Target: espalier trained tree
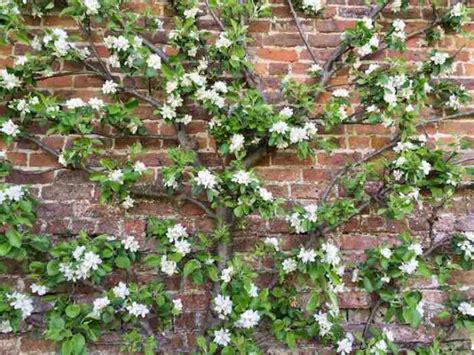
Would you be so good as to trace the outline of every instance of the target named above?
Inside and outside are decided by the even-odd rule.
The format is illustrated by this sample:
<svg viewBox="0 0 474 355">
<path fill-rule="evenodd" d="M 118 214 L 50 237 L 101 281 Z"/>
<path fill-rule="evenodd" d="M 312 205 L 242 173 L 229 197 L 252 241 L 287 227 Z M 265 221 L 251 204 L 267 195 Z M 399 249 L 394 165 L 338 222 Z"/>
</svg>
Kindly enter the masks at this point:
<svg viewBox="0 0 474 355">
<path fill-rule="evenodd" d="M 427 140 L 423 127 L 474 114 L 458 110 L 470 100 L 465 89 L 448 79 L 454 57 L 433 48 L 425 59 L 414 64 L 394 57 L 367 66 L 362 60 L 387 48 L 404 52 L 407 39 L 420 37 L 420 46 L 432 46 L 447 33 L 461 33 L 470 11 L 461 1 L 449 7 L 439 7 L 432 1 L 433 21 L 426 27 L 409 34 L 399 16 L 384 28 L 379 21 L 382 10 L 403 14 L 409 1 L 378 0 L 370 6 L 370 16 L 358 19 L 354 27 L 345 31 L 329 60 L 320 62 L 308 43 L 298 11 L 317 18 L 325 11 L 319 0 L 287 1 L 302 39 L 314 62 L 310 70 L 311 83 L 299 83 L 286 76 L 281 82 L 281 99 L 276 103 L 268 99 L 247 55 L 248 24 L 270 14 L 267 3 L 249 0 L 173 1 L 175 27 L 168 35 L 169 52 L 149 40 L 163 23 L 148 10 L 139 14 L 121 10 L 125 0 L 69 0 L 59 5 L 62 16 L 75 19 L 79 30 L 71 35 L 59 28 L 29 29 L 21 14 L 41 15 L 57 9 L 51 0 L 1 0 L 0 13 L 1 40 L 6 44 L 22 44 L 28 47 L 24 55 L 16 57 L 14 65 L 0 71 L 0 97 L 6 107 L 0 117 L 0 137 L 7 143 L 28 140 L 58 159 L 61 169 L 84 170 L 101 189 L 100 202 L 120 204 L 124 210 L 131 208 L 137 199 L 174 199 L 193 203 L 214 222 L 213 232 L 190 235 L 179 220 L 163 220 L 150 215 L 147 232 L 157 249 L 147 249 L 131 236 L 81 235 L 61 241 L 33 232 L 36 203 L 25 186 L 0 184 L 0 241 L 1 271 L 20 265 L 31 282 L 31 292 L 19 292 L 5 285 L 0 288 L 0 332 L 5 333 L 38 328 L 47 339 L 57 342 L 62 354 L 81 354 L 106 331 L 121 332 L 124 350 L 154 353 L 160 349 L 159 335 L 169 330 L 184 306 L 179 298 L 168 294 L 161 280 L 177 275 L 198 285 L 213 285 L 207 329 L 199 329 L 198 351 L 202 353 L 260 353 L 262 340 L 280 341 L 293 348 L 303 339 L 331 346 L 339 353 L 382 354 L 398 351 L 392 332 L 371 326 L 377 309 L 384 306 L 386 320 L 417 327 L 425 316 L 423 294 L 409 287 L 412 277 L 430 277 L 450 294 L 449 301 L 437 316 L 447 318 L 452 327 L 441 328 L 432 346 L 410 350 L 421 355 L 439 353 L 444 341 L 455 328 L 473 329 L 474 307 L 457 289 L 446 282 L 452 270 L 471 269 L 474 252 L 474 233 L 460 233 L 438 238 L 433 227 L 436 217 L 457 190 L 468 185 L 459 155 L 463 141 L 440 147 Z M 334 142 L 317 132 L 329 132 L 339 125 L 355 123 L 380 124 L 396 132 L 390 143 L 335 172 L 317 204 L 291 206 L 273 195 L 251 169 L 262 157 L 277 151 L 293 148 L 301 159 L 311 158 L 317 150 L 332 151 Z M 370 207 L 379 214 L 398 221 L 412 214 L 418 204 L 429 210 L 429 243 L 405 232 L 398 243 L 367 250 L 364 262 L 345 261 L 335 243 L 335 229 Z M 247 254 L 232 252 L 233 233 L 250 222 L 249 215 L 270 219 L 283 216 L 295 233 L 310 235 L 297 249 L 285 250 L 280 239 L 269 236 Z M 141 180 L 150 170 L 138 159 L 144 148 L 139 144 L 130 145 L 128 156 L 113 159 L 103 147 L 104 139 L 125 137 L 176 142 L 168 151 L 170 164 L 159 168 L 159 184 Z M 373 304 L 363 332 L 346 332 L 337 297 L 350 279 L 372 296 Z M 65 100 L 37 87 L 43 79 L 71 75 L 93 75 L 103 81 L 101 97 Z M 209 114 L 208 133 L 215 141 L 222 166 L 210 168 L 201 158 L 195 142 L 186 133 L 185 126 L 194 119 L 189 106 L 198 105 Z M 154 115 L 173 127 L 175 134 L 161 135 L 150 132 L 133 112 L 140 101 L 154 107 Z M 107 290 L 100 283 L 116 269 L 126 269 L 130 277 L 136 267 L 159 270 L 154 282 L 140 283 L 129 277 Z M 50 134 L 68 136 L 70 143 L 62 152 L 49 147 L 30 127 L 41 126 Z M 91 304 L 77 302 L 69 285 L 89 286 L 100 295 Z M 274 265 L 272 281 L 257 286 L 258 266 L 264 261 Z M 200 27 L 199 17 L 208 14 L 221 30 L 216 37 Z M 348 84 L 336 87 L 329 84 L 335 74 L 348 70 Z M 315 103 L 322 92 L 331 96 L 318 113 Z M 95 47 L 102 40 L 111 55 L 104 59 Z M 3 158 L 0 172 L 6 177 L 14 168 Z M 31 313 L 40 304 L 45 311 L 44 322 Z M 62 70 L 67 61 L 77 70 Z M 103 28 L 104 38 L 97 36 L 97 28 Z"/>
</svg>

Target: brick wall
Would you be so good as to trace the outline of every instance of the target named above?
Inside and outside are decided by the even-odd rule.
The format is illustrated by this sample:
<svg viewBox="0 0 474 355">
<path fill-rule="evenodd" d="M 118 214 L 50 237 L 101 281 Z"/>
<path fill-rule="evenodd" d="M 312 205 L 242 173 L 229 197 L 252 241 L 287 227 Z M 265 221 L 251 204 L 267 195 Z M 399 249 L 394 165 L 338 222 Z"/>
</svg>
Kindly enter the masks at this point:
<svg viewBox="0 0 474 355">
<path fill-rule="evenodd" d="M 182 218 L 191 230 L 208 229 L 212 224 L 194 206 L 166 201 L 141 201 L 127 213 L 115 206 L 97 204 L 98 190 L 83 172 L 60 170 L 48 171 L 59 165 L 49 155 L 28 142 L 19 142 L 7 147 L 0 145 L 17 168 L 45 172 L 40 174 L 13 173 L 6 181 L 14 183 L 31 184 L 32 191 L 39 198 L 37 232 L 66 237 L 84 230 L 90 233 L 106 233 L 120 235 L 133 235 L 143 240 L 147 215 Z M 348 161 L 382 146 L 388 142 L 393 132 L 383 127 L 362 125 L 342 126 L 332 133 L 340 144 L 333 154 L 318 153 L 315 161 L 300 161 L 292 151 L 263 158 L 256 170 L 276 195 L 293 200 L 317 200 L 331 173 Z M 312 62 L 299 36 L 285 0 L 271 0 L 273 17 L 252 23 L 250 28 L 255 42 L 249 48 L 257 73 L 262 76 L 265 87 L 272 98 L 277 102 L 279 79 L 288 73 L 305 80 L 304 74 Z M 428 224 L 421 222 L 424 211 L 420 210 L 406 221 L 390 221 L 374 215 L 365 214 L 350 221 L 338 231 L 338 240 L 348 259 L 360 259 L 364 249 L 395 238 L 399 232 L 409 229 L 416 235 L 427 237 Z M 355 19 L 369 13 L 362 0 L 328 0 L 325 14 L 319 19 L 302 18 L 311 45 L 319 59 L 325 60 L 337 44 L 341 31 L 353 25 Z M 207 291 L 186 284 L 183 291 L 184 314 L 176 320 L 174 332 L 163 339 L 162 347 L 171 353 L 192 348 L 194 343 L 194 334 L 200 330 L 208 304 Z M 474 230 L 474 201 L 472 193 L 465 191 L 456 195 L 453 203 L 441 215 L 434 227 L 440 235 L 454 231 Z M 255 218 L 250 218 L 249 228 L 235 236 L 235 250 L 244 251 L 252 247 L 257 239 L 270 235 L 282 235 L 287 246 L 294 245 L 304 237 L 288 234 L 286 222 L 275 220 L 264 223 Z M 458 37 L 447 36 L 442 42 L 442 49 L 450 53 L 458 52 L 455 75 L 474 95 L 474 41 L 466 41 Z M 102 82 L 93 77 L 69 76 L 43 81 L 42 87 L 66 98 L 77 97 L 88 98 L 97 95 Z M 0 335 L 0 349 L 3 354 L 41 354 L 53 351 L 55 346 L 32 334 L 15 336 Z M 359 329 L 368 314 L 369 299 L 361 292 L 354 289 L 341 295 L 341 303 L 350 329 Z M 432 138 L 448 142 L 456 135 L 474 140 L 474 119 L 464 119 L 429 127 L 427 132 Z M 205 162 L 212 163 L 217 161 L 212 140 L 205 133 L 206 117 L 201 113 L 202 120 L 196 120 L 187 126 L 188 133 L 195 137 Z M 155 140 L 143 140 L 143 144 L 148 150 L 141 160 L 155 169 L 155 175 L 149 179 L 157 179 L 159 168 L 167 163 L 166 150 L 171 143 Z M 401 326 L 393 326 L 398 339 L 405 342 L 429 342 L 434 333 L 434 327 L 426 324 L 415 331 Z M 405 16 L 407 21 L 407 33 L 424 26 L 431 19 L 429 10 L 413 6 Z M 151 108 L 143 104 L 139 111 L 148 128 L 154 132 L 169 133 L 171 128 L 153 116 Z M 430 307 L 442 302 L 447 296 L 428 283 L 420 281 L 416 286 L 422 289 Z M 159 0 L 152 3 L 165 22 L 165 30 L 156 37 L 163 41 L 174 20 L 166 2 Z M 117 354 L 119 337 L 114 333 L 103 337 L 100 343 L 90 347 L 104 353 Z M 73 30 L 74 22 L 54 16 L 45 16 L 41 21 L 31 20 L 31 26 L 59 26 Z M 105 140 L 110 155 L 123 155 L 131 139 Z M 0 48 L 0 68 L 12 64 L 12 55 L 22 53 L 23 47 Z M 417 39 L 407 41 L 409 49 L 403 56 L 410 60 L 417 60 L 424 57 L 426 50 L 418 48 Z M 57 150 L 68 144 L 66 137 L 44 135 L 44 141 Z M 467 285 L 474 286 L 474 272 L 457 275 L 451 282 L 460 281 Z M 170 290 L 179 291 L 179 281 L 171 279 L 166 281 Z M 21 286 L 21 275 L 9 275 L 8 280 Z M 205 17 L 202 24 L 216 31 L 211 18 Z M 344 83 L 345 77 L 334 78 L 333 84 Z M 283 346 L 273 345 L 272 350 L 285 351 Z M 141 273 L 143 280 L 151 278 L 153 274 Z M 83 299 L 94 297 L 84 289 Z M 464 335 L 455 333 L 452 339 L 462 339 Z M 387 19 L 394 15 L 386 10 L 383 15 Z M 105 47 L 99 45 L 99 52 L 106 55 Z M 467 30 L 474 30 L 473 22 L 467 25 Z M 385 51 L 379 57 L 393 54 Z M 42 134 L 41 128 L 34 128 L 38 134 Z M 301 347 L 315 348 L 310 344 Z M 319 101 L 324 102 L 324 94 Z"/>
</svg>

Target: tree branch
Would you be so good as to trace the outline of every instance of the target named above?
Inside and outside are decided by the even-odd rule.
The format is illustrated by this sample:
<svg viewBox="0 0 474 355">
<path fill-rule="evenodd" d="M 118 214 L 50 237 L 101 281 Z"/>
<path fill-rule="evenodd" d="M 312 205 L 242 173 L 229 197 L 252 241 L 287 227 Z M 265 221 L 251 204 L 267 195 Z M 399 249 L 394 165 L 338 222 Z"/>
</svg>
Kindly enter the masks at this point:
<svg viewBox="0 0 474 355">
<path fill-rule="evenodd" d="M 315 64 L 319 64 L 319 62 L 316 57 L 312 48 L 308 42 L 306 34 L 297 14 L 293 6 L 292 1 L 293 0 L 287 0 L 289 7 L 295 22 L 296 26 L 301 38 L 303 41 L 309 53 Z"/>
<path fill-rule="evenodd" d="M 322 88 L 326 87 L 327 84 L 331 78 L 333 74 L 337 71 L 333 67 L 335 63 L 350 47 L 350 43 L 342 41 L 339 45 L 333 52 L 329 58 L 326 62 L 323 67 L 323 73 L 318 85 Z M 387 0 L 382 5 L 374 7 L 371 12 L 369 16 L 372 19 L 376 19 L 385 7 L 389 5 L 393 0 Z M 315 95 L 316 100 L 320 96 L 320 90 Z"/>
<path fill-rule="evenodd" d="M 335 176 L 331 179 L 330 183 L 323 193 L 321 199 L 323 202 L 327 200 L 331 191 L 337 183 L 337 182 L 342 176 L 351 171 L 362 164 L 378 156 L 397 145 L 401 138 L 399 134 L 397 134 L 390 143 L 379 149 L 367 155 L 358 161 L 343 168 L 338 171 Z M 474 110 L 440 117 L 432 117 L 425 121 L 421 122 L 414 127 L 418 128 L 423 127 L 427 125 L 440 123 L 442 121 L 458 119 L 474 116 Z"/>
</svg>

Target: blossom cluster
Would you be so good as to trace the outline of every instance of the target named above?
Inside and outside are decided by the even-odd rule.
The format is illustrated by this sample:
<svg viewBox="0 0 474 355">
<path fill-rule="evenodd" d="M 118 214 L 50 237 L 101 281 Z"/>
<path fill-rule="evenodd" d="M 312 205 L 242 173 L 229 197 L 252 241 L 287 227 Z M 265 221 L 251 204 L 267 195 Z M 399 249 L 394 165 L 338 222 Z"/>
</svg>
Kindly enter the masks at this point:
<svg viewBox="0 0 474 355">
<path fill-rule="evenodd" d="M 309 141 L 314 139 L 318 130 L 316 126 L 313 122 L 306 122 L 303 126 L 291 125 L 287 121 L 291 119 L 293 115 L 293 109 L 286 107 L 279 112 L 278 120 L 270 126 L 269 132 L 271 133 L 270 144 L 275 146 L 280 149 L 284 149 L 291 145 Z"/>
</svg>

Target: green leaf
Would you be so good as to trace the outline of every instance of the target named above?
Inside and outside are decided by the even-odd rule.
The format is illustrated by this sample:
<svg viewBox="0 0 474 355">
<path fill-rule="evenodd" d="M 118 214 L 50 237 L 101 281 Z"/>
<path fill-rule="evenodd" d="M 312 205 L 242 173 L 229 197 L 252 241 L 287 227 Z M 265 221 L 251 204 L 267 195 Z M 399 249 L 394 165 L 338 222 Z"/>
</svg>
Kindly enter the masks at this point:
<svg viewBox="0 0 474 355">
<path fill-rule="evenodd" d="M 147 255 L 149 256 L 145 257 L 144 261 L 146 265 L 152 267 L 156 267 L 160 265 L 161 257 L 157 255 L 153 254 L 151 255 Z"/>
<path fill-rule="evenodd" d="M 371 292 L 375 289 L 374 288 L 369 278 L 365 277 L 364 277 L 363 281 L 364 287 L 367 292 Z"/>
<path fill-rule="evenodd" d="M 72 353 L 76 355 L 81 355 L 85 353 L 85 340 L 83 336 L 84 335 L 77 333 L 79 334 L 75 334 L 70 340 L 70 342 L 72 346 Z"/>
<path fill-rule="evenodd" d="M 199 336 L 196 341 L 198 346 L 202 349 L 206 349 L 206 341 L 204 337 L 203 336 Z"/>
<path fill-rule="evenodd" d="M 189 276 L 193 271 L 200 267 L 200 264 L 198 260 L 192 259 L 185 264 L 184 268 L 183 273 L 185 277 Z"/>
<path fill-rule="evenodd" d="M 123 269 L 127 269 L 130 268 L 131 263 L 129 258 L 125 256 L 118 256 L 115 260 L 115 262 L 116 266 Z"/>
<path fill-rule="evenodd" d="M 288 346 L 288 347 L 293 348 L 294 348 L 296 344 L 296 340 L 295 333 L 291 332 L 287 332 L 286 335 L 285 339 Z"/>
<path fill-rule="evenodd" d="M 10 244 L 5 242 L 0 244 L 0 256 L 6 256 L 10 251 L 12 247 Z"/>
<path fill-rule="evenodd" d="M 47 274 L 50 276 L 54 276 L 58 274 L 59 272 L 59 261 L 57 260 L 52 260 L 48 262 L 47 267 Z"/>
<path fill-rule="evenodd" d="M 81 312 L 81 310 L 80 306 L 75 304 L 70 304 L 72 305 L 68 305 L 65 310 L 66 315 L 70 318 L 76 318 Z"/>
<path fill-rule="evenodd" d="M 450 313 L 449 312 L 445 310 L 446 311 L 440 311 L 442 312 L 438 313 L 437 317 L 441 319 L 446 318 L 450 316 Z"/>
<path fill-rule="evenodd" d="M 309 312 L 313 312 L 318 306 L 320 301 L 319 296 L 317 293 L 312 293 L 307 304 L 306 309 Z"/>
<path fill-rule="evenodd" d="M 6 232 L 6 236 L 9 242 L 13 247 L 20 248 L 22 243 L 21 242 L 21 236 L 19 232 L 14 229 L 10 229 Z"/>
<path fill-rule="evenodd" d="M 63 342 L 61 348 L 61 355 L 69 355 L 73 353 L 73 345 L 71 341 L 72 340 L 67 340 Z"/>
</svg>

